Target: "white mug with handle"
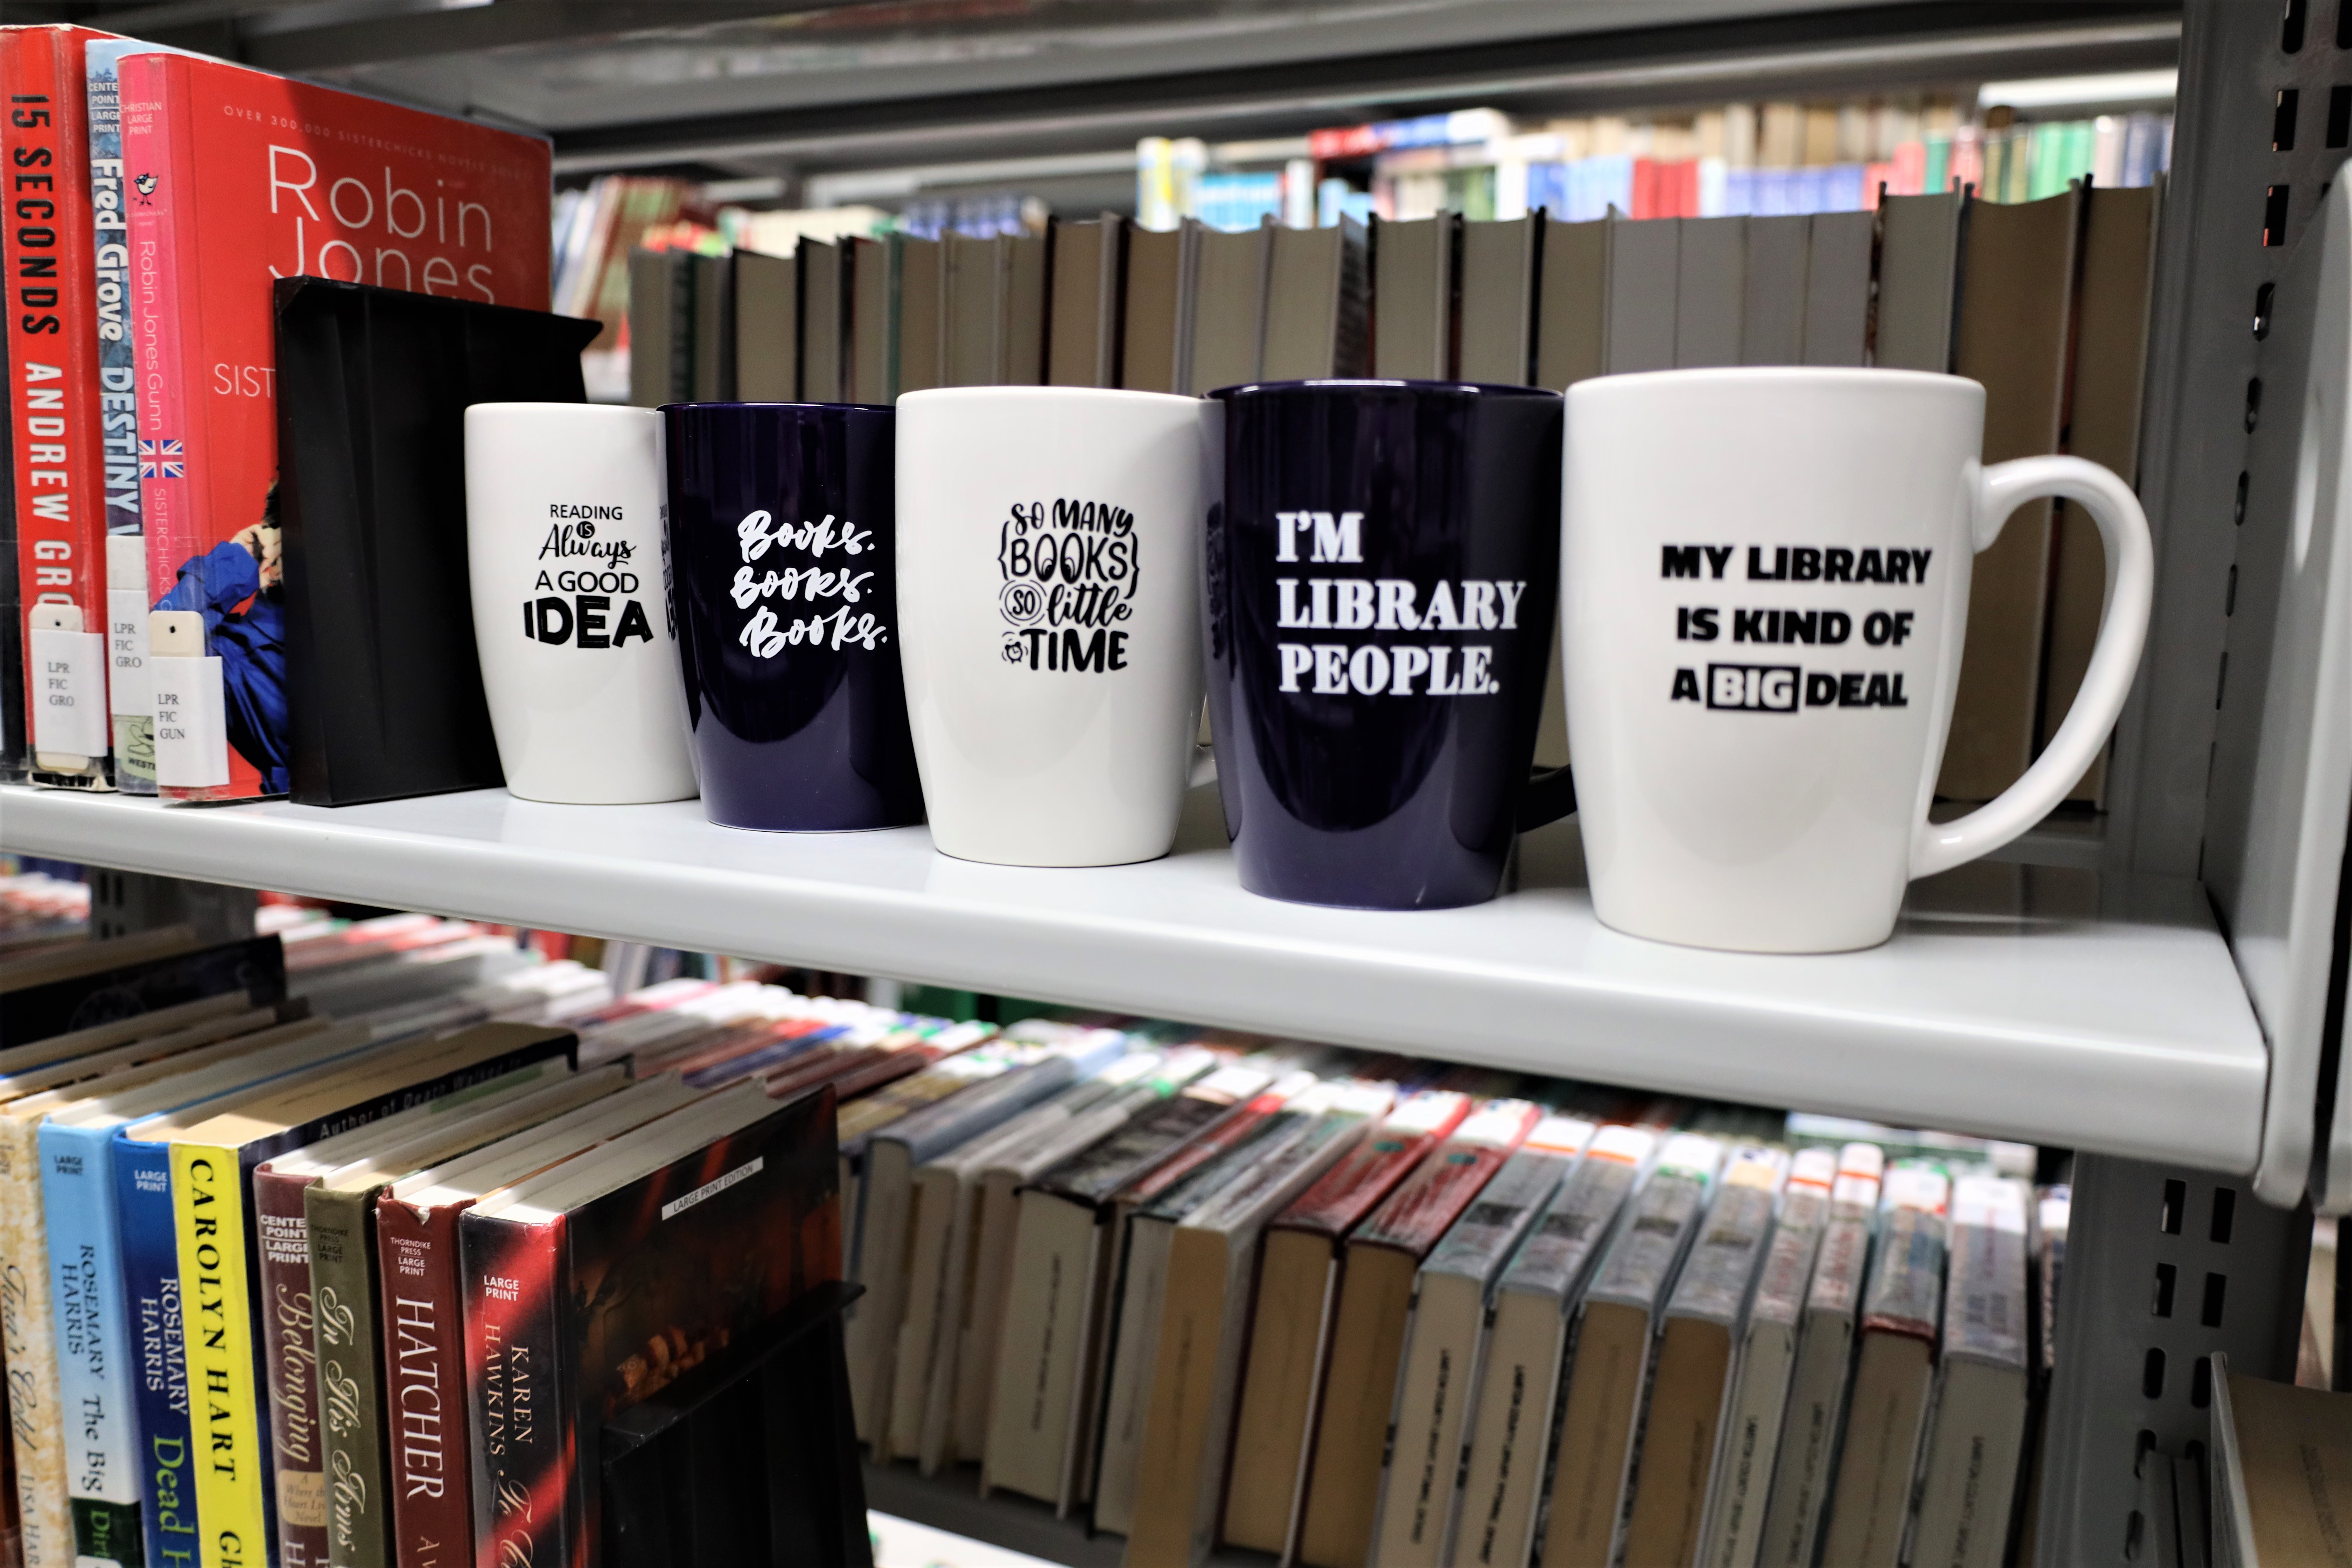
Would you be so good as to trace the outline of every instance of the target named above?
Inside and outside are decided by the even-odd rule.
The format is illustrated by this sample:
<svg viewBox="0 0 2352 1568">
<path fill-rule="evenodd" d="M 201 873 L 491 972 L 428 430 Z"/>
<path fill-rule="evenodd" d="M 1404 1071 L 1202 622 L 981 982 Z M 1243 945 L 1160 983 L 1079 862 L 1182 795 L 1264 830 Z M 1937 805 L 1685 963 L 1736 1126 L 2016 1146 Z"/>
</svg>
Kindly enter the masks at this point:
<svg viewBox="0 0 2352 1568">
<path fill-rule="evenodd" d="M 1896 371 L 1748 368 L 1665 372 L 1591 379 L 1569 390 L 1564 465 L 1563 651 L 1570 740 L 1595 914 L 1616 931 L 1688 945 L 1771 953 L 1835 952 L 1872 946 L 1891 935 L 1907 883 L 1984 856 L 2024 833 L 2061 802 L 2100 752 L 2130 689 L 2151 612 L 2153 562 L 2147 521 L 2128 486 L 2104 467 L 2065 456 L 1982 465 L 1983 387 L 1959 377 Z M 2025 500 L 2053 495 L 2083 505 L 2105 546 L 2106 590 L 2099 637 L 2072 709 L 2039 759 L 2000 796 L 1951 823 L 1927 821 L 1958 683 L 1972 562 Z"/>
</svg>

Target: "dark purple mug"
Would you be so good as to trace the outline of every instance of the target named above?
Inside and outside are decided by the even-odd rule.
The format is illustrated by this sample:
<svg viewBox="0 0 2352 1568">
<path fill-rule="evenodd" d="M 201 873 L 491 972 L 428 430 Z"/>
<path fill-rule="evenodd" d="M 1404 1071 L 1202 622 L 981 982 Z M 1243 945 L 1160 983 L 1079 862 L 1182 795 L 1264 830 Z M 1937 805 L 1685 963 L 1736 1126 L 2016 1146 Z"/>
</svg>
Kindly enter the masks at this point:
<svg viewBox="0 0 2352 1568">
<path fill-rule="evenodd" d="M 1547 390 L 1450 383 L 1360 380 L 1245 384 L 1210 395 L 1222 414 L 1223 488 L 1207 518 L 1203 604 L 1219 788 L 1243 887 L 1289 901 L 1372 909 L 1436 909 L 1486 901 L 1496 894 L 1516 832 L 1574 809 L 1567 770 L 1532 780 L 1530 769 L 1551 647 L 1558 585 L 1563 398 Z"/>
<path fill-rule="evenodd" d="M 894 410 L 864 405 L 679 404 L 664 407 L 667 472 L 667 571 L 703 799 L 710 821 L 730 826 L 784 831 L 840 831 L 916 825 L 924 815 L 901 682 L 897 619 Z"/>
</svg>

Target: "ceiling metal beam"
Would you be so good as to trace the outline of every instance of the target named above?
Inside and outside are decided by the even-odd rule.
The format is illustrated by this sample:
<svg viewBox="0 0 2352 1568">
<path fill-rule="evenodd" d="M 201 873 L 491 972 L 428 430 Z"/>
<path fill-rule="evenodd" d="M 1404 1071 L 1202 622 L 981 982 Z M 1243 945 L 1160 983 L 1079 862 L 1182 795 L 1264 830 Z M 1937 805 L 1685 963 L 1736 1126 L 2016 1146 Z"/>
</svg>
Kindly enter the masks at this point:
<svg viewBox="0 0 2352 1568">
<path fill-rule="evenodd" d="M 140 37 L 154 30 L 235 19 L 314 4 L 318 0 L 164 0 L 162 4 L 103 7 L 87 15 L 84 25 Z"/>
<path fill-rule="evenodd" d="M 1280 132 L 1415 110 L 1431 103 L 1478 104 L 1529 112 L 1573 112 L 1769 96 L 1969 83 L 1995 77 L 2170 65 L 2178 61 L 2179 19 L 2174 8 L 2050 0 L 2039 5 L 1921 4 L 1725 23 L 1524 39 L 1403 55 L 1317 60 L 1139 79 L 1097 79 L 1005 91 L 797 108 L 555 132 L 555 169 L 564 173 L 698 163 L 739 166 L 788 161 L 805 170 L 1105 144 L 1141 133 L 1231 135 Z"/>
<path fill-rule="evenodd" d="M 493 4 L 361 19 L 296 30 L 251 36 L 244 45 L 248 64 L 289 73 L 332 70 L 364 64 L 570 40 L 614 39 L 635 34 L 656 34 L 674 37 L 708 26 L 834 7 L 838 0 L 499 0 Z M 175 0 L 175 4 L 205 5 L 212 0 Z"/>
</svg>

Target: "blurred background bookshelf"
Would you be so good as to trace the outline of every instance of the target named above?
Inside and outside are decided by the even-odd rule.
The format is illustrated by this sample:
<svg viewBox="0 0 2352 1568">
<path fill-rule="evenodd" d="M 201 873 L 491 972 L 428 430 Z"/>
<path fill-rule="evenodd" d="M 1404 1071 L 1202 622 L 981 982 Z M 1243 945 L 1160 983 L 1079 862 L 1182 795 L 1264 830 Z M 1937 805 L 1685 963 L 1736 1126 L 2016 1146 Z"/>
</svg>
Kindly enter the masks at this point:
<svg viewBox="0 0 2352 1568">
<path fill-rule="evenodd" d="M 720 257 L 740 250 L 790 257 L 804 238 L 1044 236 L 1053 219 L 1119 215 L 1147 231 L 1167 231 L 1190 219 L 1218 232 L 1332 226 L 1343 218 L 1416 221 L 1450 211 L 1472 222 L 1518 220 L 1538 211 L 1559 221 L 1803 215 L 1874 210 L 1880 198 L 1967 188 L 1987 201 L 2037 202 L 2086 183 L 2106 190 L 2149 186 L 2169 165 L 2177 69 L 2156 68 L 1969 84 L 1827 100 L 1737 100 L 1617 113 L 1538 117 L 1478 106 L 1247 140 L 1154 135 L 1098 152 L 785 174 L 706 177 L 646 173 L 562 174 L 553 218 L 556 309 L 605 322 L 588 360 L 592 397 L 627 399 L 629 254 L 635 248 Z"/>
</svg>

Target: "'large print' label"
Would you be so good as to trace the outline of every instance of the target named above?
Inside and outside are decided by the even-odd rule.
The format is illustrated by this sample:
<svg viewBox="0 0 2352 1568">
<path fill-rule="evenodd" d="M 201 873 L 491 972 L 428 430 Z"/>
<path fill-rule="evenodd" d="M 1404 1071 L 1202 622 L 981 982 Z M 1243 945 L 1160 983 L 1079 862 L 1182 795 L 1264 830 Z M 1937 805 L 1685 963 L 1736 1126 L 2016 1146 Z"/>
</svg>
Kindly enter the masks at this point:
<svg viewBox="0 0 2352 1568">
<path fill-rule="evenodd" d="M 1013 505 L 1001 527 L 997 563 L 1000 571 L 999 608 L 1004 626 L 1001 657 L 1009 664 L 1026 670 L 1073 673 L 1106 673 L 1128 668 L 1129 620 L 1133 616 L 1139 569 L 1139 542 L 1132 510 L 1106 502 L 1066 499 Z"/>
</svg>

